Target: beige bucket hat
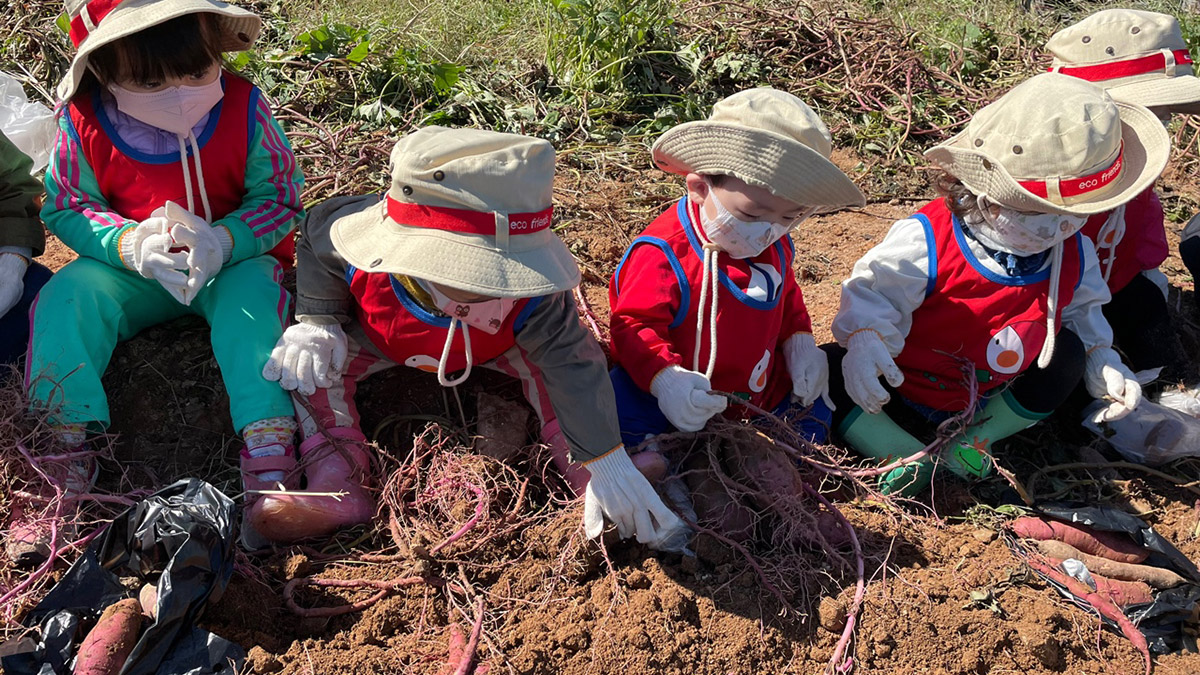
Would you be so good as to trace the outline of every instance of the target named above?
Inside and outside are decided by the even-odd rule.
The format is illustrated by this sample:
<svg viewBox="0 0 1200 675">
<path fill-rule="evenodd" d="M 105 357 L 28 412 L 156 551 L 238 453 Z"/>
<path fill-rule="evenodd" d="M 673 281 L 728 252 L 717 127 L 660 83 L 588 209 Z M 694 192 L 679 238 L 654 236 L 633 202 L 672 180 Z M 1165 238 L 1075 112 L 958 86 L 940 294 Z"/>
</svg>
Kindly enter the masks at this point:
<svg viewBox="0 0 1200 675">
<path fill-rule="evenodd" d="M 1083 80 L 1056 73 L 1044 73 L 1027 80 L 975 114 L 964 131 L 926 152 L 925 157 L 963 182 L 973 193 L 1019 211 L 1081 215 L 1108 211 L 1124 203 L 1152 185 L 1168 162 L 1170 142 L 1167 132 L 1152 112 L 1141 106 L 1115 102 L 1102 89 Z"/>
<path fill-rule="evenodd" d="M 739 92 L 716 103 L 708 120 L 683 123 L 665 132 L 652 147 L 654 163 L 662 170 L 683 175 L 690 173 L 732 175 L 749 184 L 768 189 L 774 194 L 799 204 L 827 209 L 865 205 L 865 197 L 852 180 L 830 161 L 832 142 L 828 129 L 815 112 L 800 99 L 786 92 L 764 87 Z"/>
<path fill-rule="evenodd" d="M 76 91 L 86 70 L 89 55 L 100 47 L 164 22 L 189 14 L 205 12 L 215 14 L 221 52 L 230 52 L 248 50 L 261 32 L 261 19 L 254 13 L 217 0 L 65 0 L 65 11 L 70 20 L 69 36 L 77 51 L 68 72 L 58 86 L 57 92 L 60 100 L 67 101 Z"/>
<path fill-rule="evenodd" d="M 1090 81 L 1106 89 L 1115 100 L 1150 107 L 1162 107 L 1180 113 L 1200 113 L 1200 80 L 1194 74 L 1192 58 L 1176 18 L 1167 14 L 1127 9 L 1110 9 L 1100 11 L 1054 34 L 1045 47 L 1053 56 L 1051 70 Z"/>
<path fill-rule="evenodd" d="M 550 142 L 526 136 L 474 129 L 453 129 L 434 126 L 420 129 L 399 139 L 391 154 L 392 184 L 384 200 L 369 209 L 335 221 L 331 234 L 333 245 L 349 263 L 364 271 L 403 274 L 491 297 L 534 297 L 571 289 L 580 283 L 579 267 L 563 242 L 551 229 L 555 154 Z"/>
</svg>

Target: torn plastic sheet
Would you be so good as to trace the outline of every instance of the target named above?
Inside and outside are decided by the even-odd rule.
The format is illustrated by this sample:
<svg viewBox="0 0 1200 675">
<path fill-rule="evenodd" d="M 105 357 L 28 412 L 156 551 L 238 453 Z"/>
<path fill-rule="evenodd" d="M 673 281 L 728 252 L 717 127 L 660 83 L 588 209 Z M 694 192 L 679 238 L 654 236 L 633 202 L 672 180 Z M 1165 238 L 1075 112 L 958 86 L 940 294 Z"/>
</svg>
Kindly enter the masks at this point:
<svg viewBox="0 0 1200 675">
<path fill-rule="evenodd" d="M 1200 569 L 1171 543 L 1138 517 L 1113 508 L 1098 506 L 1076 506 L 1054 503 L 1035 507 L 1035 515 L 1088 526 L 1096 530 L 1125 534 L 1151 554 L 1143 564 L 1171 569 L 1187 579 L 1188 583 L 1153 593 L 1154 601 L 1148 604 L 1132 605 L 1122 608 L 1126 615 L 1146 637 L 1151 652 L 1160 655 L 1182 650 L 1198 652 L 1196 640 L 1184 627 L 1196 621 L 1196 608 L 1200 598 Z M 1065 598 L 1086 611 L 1097 614 L 1089 603 L 1035 570 L 1035 574 Z M 1094 588 L 1094 581 L 1081 562 L 1064 561 L 1065 573 L 1082 580 L 1086 575 L 1088 586 Z M 1031 555 L 1011 533 L 1005 532 L 1005 541 L 1018 556 L 1024 558 Z M 1120 632 L 1115 623 L 1101 616 L 1102 621 L 1115 632 Z M 1068 563 L 1077 564 L 1073 570 Z"/>
<path fill-rule="evenodd" d="M 119 515 L 79 558 L 40 604 L 25 617 L 24 625 L 41 629 L 40 639 L 31 650 L 5 656 L 2 663 L 6 675 L 61 675 L 70 673 L 76 647 L 105 606 L 134 594 L 120 584 L 120 577 L 136 576 L 146 583 L 156 583 L 158 592 L 157 617 L 143 632 L 120 675 L 152 675 L 157 672 L 178 675 L 230 675 L 242 666 L 246 654 L 241 647 L 194 625 L 208 603 L 220 599 L 233 572 L 235 539 L 235 503 L 214 487 L 198 479 L 185 479 L 161 490 Z"/>
</svg>

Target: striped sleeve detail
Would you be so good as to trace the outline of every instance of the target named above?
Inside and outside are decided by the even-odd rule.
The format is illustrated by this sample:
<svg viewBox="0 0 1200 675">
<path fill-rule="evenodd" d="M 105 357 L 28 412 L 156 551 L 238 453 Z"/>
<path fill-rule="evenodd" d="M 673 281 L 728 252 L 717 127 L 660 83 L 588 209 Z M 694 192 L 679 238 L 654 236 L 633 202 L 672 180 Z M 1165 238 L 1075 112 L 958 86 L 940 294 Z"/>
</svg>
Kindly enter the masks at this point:
<svg viewBox="0 0 1200 675">
<path fill-rule="evenodd" d="M 256 97 L 255 117 L 257 132 L 261 134 L 260 149 L 251 147 L 251 152 L 267 152 L 270 158 L 271 170 L 270 182 L 277 197 L 263 202 L 256 208 L 244 214 L 241 218 L 258 239 L 293 223 L 302 209 L 299 192 L 302 181 L 298 170 L 295 156 L 281 129 L 273 117 L 264 97 Z"/>
<path fill-rule="evenodd" d="M 99 194 L 99 188 L 92 171 L 82 154 L 82 150 L 76 135 L 60 127 L 50 170 L 46 174 L 47 192 L 56 210 L 74 212 L 86 218 L 93 224 L 93 228 L 120 228 L 128 221 L 110 210 Z"/>
</svg>

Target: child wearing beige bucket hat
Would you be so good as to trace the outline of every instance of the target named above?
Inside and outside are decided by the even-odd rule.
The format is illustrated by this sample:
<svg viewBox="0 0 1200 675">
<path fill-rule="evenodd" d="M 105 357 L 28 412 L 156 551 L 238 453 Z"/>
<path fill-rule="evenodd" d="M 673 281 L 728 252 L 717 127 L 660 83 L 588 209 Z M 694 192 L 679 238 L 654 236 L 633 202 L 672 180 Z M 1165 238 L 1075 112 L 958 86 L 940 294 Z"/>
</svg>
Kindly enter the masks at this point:
<svg viewBox="0 0 1200 675">
<path fill-rule="evenodd" d="M 145 328 L 189 313 L 203 316 L 211 326 L 212 347 L 228 393 L 233 424 L 246 443 L 240 454 L 245 489 L 254 490 L 299 482 L 293 437 L 297 426 L 290 397 L 260 373 L 286 324 L 289 294 L 278 282 L 293 256 L 292 231 L 302 212 L 302 177 L 289 144 L 260 89 L 222 67 L 221 52 L 248 49 L 258 35 L 261 21 L 254 13 L 214 0 L 68 0 L 69 34 L 78 51 L 60 85 L 59 132 L 45 180 L 47 195 L 42 213 L 47 229 L 80 255 L 47 283 L 32 311 L 32 335 L 26 382 L 34 405 L 54 409 L 52 420 L 66 444 L 83 445 L 86 428 L 106 427 L 111 416 L 101 379 L 115 345 Z M 86 482 L 93 471 L 90 460 L 80 467 L 80 481 Z"/>
<path fill-rule="evenodd" d="M 945 174 L 938 184 L 941 195 L 911 217 L 897 222 L 882 242 L 860 259 L 843 285 L 841 307 L 831 327 L 840 346 L 831 348 L 831 361 L 840 362 L 832 392 L 840 415 L 835 419 L 837 434 L 862 454 L 884 460 L 912 455 L 926 445 L 894 420 L 913 419 L 924 430 L 976 404 L 974 420 L 940 458 L 954 474 L 965 477 L 988 474 L 992 444 L 1045 418 L 1059 406 L 1082 378 L 1093 396 L 1112 401 L 1105 414 L 1115 420 L 1139 404 L 1140 386 L 1112 348 L 1112 331 L 1099 308 L 1110 298 L 1094 249 L 1077 233 L 1090 215 L 1120 207 L 1152 184 L 1167 163 L 1169 138 L 1151 111 L 1139 106 L 1115 102 L 1098 87 L 1065 75 L 1046 73 L 1028 80 L 974 115 L 963 132 L 925 153 Z M 893 470 L 883 481 L 883 489 L 913 495 L 927 485 L 933 470 L 932 458 Z M 978 384 L 979 401 L 972 402 L 968 377 Z"/>
<path fill-rule="evenodd" d="M 1113 299 L 1103 309 L 1112 326 L 1115 343 L 1136 371 L 1163 367 L 1159 380 L 1168 383 L 1194 379 L 1198 372 L 1182 345 L 1170 317 L 1166 300 L 1167 278 L 1158 268 L 1169 254 L 1163 208 L 1153 184 L 1131 201 L 1113 210 L 1091 216 L 1082 231 L 1094 244 Z M 1054 34 L 1045 47 L 1053 57 L 1050 70 L 1088 81 L 1106 90 L 1115 100 L 1149 107 L 1166 124 L 1173 113 L 1200 113 L 1200 80 L 1195 76 L 1191 55 L 1175 16 L 1131 9 L 1106 9 Z M 1194 276 L 1200 273 L 1200 217 L 1185 227 L 1179 253 Z"/>
<path fill-rule="evenodd" d="M 298 253 L 297 324 L 286 330 L 263 374 L 308 400 L 297 404 L 304 435 L 301 458 L 337 447 L 349 462 L 309 480 L 309 491 L 267 496 L 265 511 L 273 538 L 295 539 L 371 518 L 374 510 L 364 485 L 354 483 L 349 470 L 367 468 L 367 449 L 353 398 L 357 381 L 380 370 L 401 365 L 436 373 L 442 386 L 457 386 L 479 365 L 520 379 L 558 467 L 575 490 L 585 492 L 585 525 L 589 536 L 599 536 L 605 515 L 616 523 L 619 533 L 658 547 L 671 547 L 685 529 L 638 470 L 622 446 L 603 351 L 579 321 L 571 291 L 580 281 L 578 267 L 565 245 L 552 231 L 552 188 L 555 156 L 547 140 L 482 130 L 427 127 L 400 138 L 391 155 L 392 184 L 386 195 L 336 198 L 315 207 L 302 224 Z M 315 493 L 348 493 L 339 501 Z"/>
<path fill-rule="evenodd" d="M 789 233 L 818 211 L 864 204 L 864 196 L 850 179 L 830 161 L 831 137 L 817 114 L 797 97 L 777 89 L 759 88 L 740 92 L 716 103 L 708 120 L 685 123 L 666 132 L 654 145 L 653 158 L 659 169 L 685 176 L 687 192 L 633 240 L 610 281 L 612 375 L 625 444 L 637 444 L 650 436 L 674 430 L 697 431 L 717 414 L 753 418 L 746 407 L 732 406 L 713 390 L 740 395 L 759 408 L 793 416 L 802 432 L 815 441 L 824 440 L 829 421 L 827 359 L 813 339 L 811 322 L 793 270 L 794 248 Z M 724 518 L 738 507 L 701 492 L 702 477 L 691 481 L 699 516 L 729 533 L 745 534 L 741 518 Z M 787 470 L 763 472 L 779 476 L 781 491 Z M 735 474 L 739 458 L 730 458 Z"/>
</svg>

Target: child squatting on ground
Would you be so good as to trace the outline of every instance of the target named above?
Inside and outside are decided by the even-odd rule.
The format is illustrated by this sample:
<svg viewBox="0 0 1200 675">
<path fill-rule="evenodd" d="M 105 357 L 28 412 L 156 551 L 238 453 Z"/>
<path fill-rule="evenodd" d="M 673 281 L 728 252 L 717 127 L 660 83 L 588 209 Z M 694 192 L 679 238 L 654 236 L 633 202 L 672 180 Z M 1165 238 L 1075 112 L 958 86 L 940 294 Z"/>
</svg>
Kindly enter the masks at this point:
<svg viewBox="0 0 1200 675">
<path fill-rule="evenodd" d="M 27 366 L 27 386 L 34 405 L 51 409 L 57 433 L 68 446 L 83 446 L 87 429 L 104 428 L 111 418 L 101 379 L 116 344 L 149 327 L 190 313 L 204 317 L 211 327 L 212 346 L 229 396 L 233 423 L 245 440 L 241 461 L 246 490 L 272 487 L 297 477 L 293 438 L 296 427 L 290 397 L 260 373 L 285 326 L 290 296 L 278 282 L 292 251 L 291 233 L 301 213 L 302 177 L 285 136 L 258 87 L 222 68 L 221 52 L 249 49 L 260 31 L 258 16 L 215 0 L 101 1 L 70 0 L 65 4 L 77 53 L 60 87 L 60 129 L 46 178 L 47 199 L 41 215 L 49 230 L 80 255 L 44 287 L 32 313 L 33 332 Z M 72 493 L 94 481 L 95 462 L 82 460 L 65 482 Z"/>
<path fill-rule="evenodd" d="M 1103 90 L 1077 78 L 1048 72 L 1028 80 L 975 114 L 964 131 L 925 154 L 946 173 L 939 182 L 940 197 L 893 226 L 883 241 L 857 262 L 850 278 L 843 282 L 841 308 L 831 328 L 841 347 L 828 346 L 835 374 L 830 392 L 838 406 L 834 429 L 860 454 L 880 459 L 906 457 L 926 445 L 896 423 L 907 419 L 925 431 L 971 404 L 965 377 L 977 379 L 980 398 L 973 422 L 940 458 L 956 476 L 986 476 L 992 444 L 1047 417 L 1063 402 L 1082 377 L 1090 395 L 1111 401 L 1105 416 L 1115 420 L 1139 405 L 1141 388 L 1112 347 L 1112 331 L 1101 310 L 1110 297 L 1093 246 L 1078 233 L 1090 215 L 1116 209 L 1152 186 L 1169 156 L 1169 137 L 1152 112 L 1135 104 L 1115 103 Z M 930 483 L 932 458 L 891 471 L 882 481 L 883 490 L 913 495 Z"/>
<path fill-rule="evenodd" d="M 675 430 L 698 431 L 716 414 L 745 419 L 755 415 L 711 390 L 733 394 L 763 409 L 794 417 L 805 435 L 818 442 L 825 440 L 830 418 L 827 357 L 814 342 L 810 318 L 792 268 L 795 250 L 788 234 L 814 213 L 866 202 L 853 182 L 829 160 L 832 140 L 823 122 L 805 103 L 787 93 L 766 87 L 739 92 L 717 103 L 708 120 L 682 124 L 666 132 L 653 147 L 653 159 L 660 169 L 685 176 L 687 194 L 650 224 L 629 247 L 610 281 L 612 376 L 624 442 L 633 447 L 649 436 Z M 714 521 L 713 511 L 727 512 L 733 506 L 694 494 L 698 517 Z M 782 478 L 791 472 L 763 465 L 762 474 Z M 722 529 L 739 532 L 745 528 L 732 524 Z"/>
<path fill-rule="evenodd" d="M 1168 384 L 1180 381 L 1195 385 L 1196 367 L 1182 345 L 1167 309 L 1167 278 L 1158 268 L 1169 254 L 1162 206 L 1153 184 L 1137 197 L 1114 210 L 1091 216 L 1082 231 L 1094 244 L 1112 299 L 1103 310 L 1114 331 L 1114 346 L 1121 350 L 1135 371 L 1163 367 L 1160 379 Z M 1045 47 L 1052 55 L 1051 71 L 1093 82 L 1106 90 L 1115 101 L 1147 106 L 1166 125 L 1174 113 L 1190 114 L 1200 111 L 1200 81 L 1194 76 L 1191 56 L 1176 18 L 1165 14 L 1125 9 L 1102 10 L 1052 36 Z M 1179 253 L 1195 278 L 1200 276 L 1200 218 L 1194 218 L 1184 230 Z"/>
<path fill-rule="evenodd" d="M 356 382 L 375 372 L 401 365 L 436 373 L 440 385 L 451 387 L 466 381 L 475 366 L 496 370 L 521 380 L 525 394 L 542 423 L 542 439 L 551 449 L 554 463 L 577 492 L 585 492 L 585 523 L 588 536 L 598 536 L 608 515 L 621 534 L 658 547 L 677 547 L 686 530 L 631 461 L 621 442 L 615 403 L 601 348 L 579 320 L 571 291 L 580 281 L 579 269 L 564 243 L 551 230 L 555 151 L 546 140 L 490 131 L 428 127 L 403 137 L 391 154 L 392 185 L 385 196 L 337 197 L 315 207 L 302 224 L 298 254 L 297 323 L 286 330 L 263 374 L 296 393 L 304 440 L 300 452 L 334 453 L 318 475 L 309 474 L 309 491 L 265 496 L 258 529 L 279 540 L 311 536 L 371 518 L 375 506 L 361 481 L 370 460 L 354 400 Z M 348 493 L 338 501 L 317 492 Z"/>
</svg>

